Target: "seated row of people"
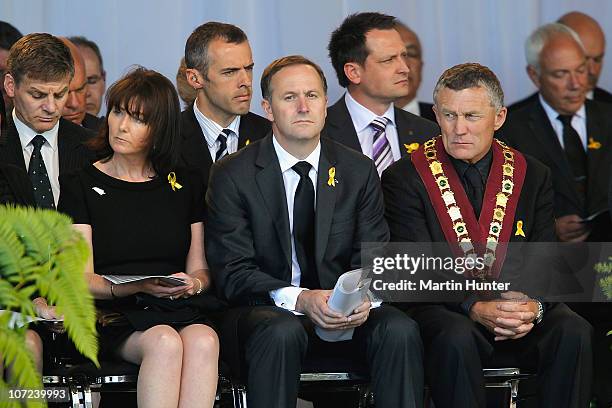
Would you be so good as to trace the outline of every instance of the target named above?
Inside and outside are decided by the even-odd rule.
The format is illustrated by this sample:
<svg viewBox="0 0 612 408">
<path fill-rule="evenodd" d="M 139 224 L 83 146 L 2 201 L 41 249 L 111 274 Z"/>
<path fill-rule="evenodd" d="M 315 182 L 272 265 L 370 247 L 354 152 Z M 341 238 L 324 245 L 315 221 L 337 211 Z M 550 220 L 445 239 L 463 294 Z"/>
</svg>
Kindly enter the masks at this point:
<svg viewBox="0 0 612 408">
<path fill-rule="evenodd" d="M 100 136 L 89 143 L 97 157 L 82 143 L 89 138 L 80 128 L 59 117 L 75 70 L 69 48 L 49 34 L 31 34 L 18 41 L 11 50 L 4 85 L 15 106 L 0 140 L 1 161 L 27 169 L 37 206 L 58 209 L 70 215 L 93 249 L 85 275 L 100 310 L 122 316 L 99 327 L 103 354 L 140 364 L 138 400 L 141 406 L 212 406 L 215 395 L 219 346 L 211 305 L 202 294 L 214 287 L 219 298 L 238 308 L 232 315 L 234 331 L 220 336 L 236 336 L 247 369 L 248 405 L 258 407 L 295 407 L 302 362 L 309 356 L 333 353 L 362 357 L 370 371 L 377 407 L 422 407 L 425 378 L 432 387 L 435 406 L 486 406 L 482 369 L 497 348 L 506 348 L 524 360 L 536 357 L 541 384 L 537 392 L 541 406 L 585 406 L 589 398 L 592 360 L 590 324 L 562 304 L 546 304 L 521 293 L 503 293 L 493 299 L 474 298 L 459 305 L 416 306 L 407 313 L 387 303 L 375 308 L 367 299 L 347 317 L 329 308 L 327 302 L 340 273 L 361 266 L 361 243 L 396 241 L 486 242 L 491 229 L 494 198 L 504 193 L 504 216 L 493 238 L 499 241 L 555 241 L 554 201 L 550 170 L 537 161 L 493 139 L 507 118 L 500 84 L 490 69 L 477 64 L 462 64 L 443 72 L 434 91 L 434 111 L 440 126 L 394 107 L 394 101 L 408 92 L 406 51 L 392 17 L 373 12 L 350 15 L 332 35 L 329 50 L 340 84 L 348 88 L 345 96 L 327 110 L 327 79 L 316 64 L 301 56 L 280 57 L 265 69 L 260 82 L 266 119 L 250 113 L 253 61 L 245 34 L 230 24 L 206 23 L 195 30 L 186 43 L 186 79 L 197 92 L 194 104 L 181 114 L 175 89 L 167 79 L 151 70 L 135 69 L 110 87 L 107 97 L 107 112 Z M 174 275 L 187 283 L 176 288 L 156 279 L 118 286 L 101 277 L 106 274 Z M 354 329 L 353 339 L 336 345 L 321 341 L 313 332 L 315 326 L 331 330 Z M 492 181 L 506 175 L 504 156 L 514 158 L 513 189 L 506 191 Z M 455 197 L 460 220 L 438 204 L 445 189 Z M 450 182 L 443 185 L 431 181 L 441 173 Z M 429 166 L 433 157 L 442 166 Z"/>
</svg>

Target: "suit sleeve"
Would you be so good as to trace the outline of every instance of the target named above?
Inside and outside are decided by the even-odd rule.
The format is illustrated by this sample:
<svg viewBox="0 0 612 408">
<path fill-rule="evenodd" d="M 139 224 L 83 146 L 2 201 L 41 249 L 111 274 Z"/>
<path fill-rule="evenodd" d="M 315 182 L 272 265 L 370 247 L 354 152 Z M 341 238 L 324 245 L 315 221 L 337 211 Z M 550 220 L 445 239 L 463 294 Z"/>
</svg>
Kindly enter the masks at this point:
<svg viewBox="0 0 612 408">
<path fill-rule="evenodd" d="M 357 226 L 354 241 L 354 247 L 353 254 L 351 258 L 351 267 L 356 268 L 361 267 L 361 243 L 387 243 L 389 240 L 389 229 L 384 217 L 384 202 L 378 174 L 373 162 L 370 162 L 369 174 L 365 188 L 361 197 L 357 215 Z"/>
<path fill-rule="evenodd" d="M 233 303 L 248 303 L 254 298 L 264 298 L 269 301 L 269 291 L 288 286 L 286 282 L 275 278 L 261 270 L 257 262 L 250 219 L 251 215 L 235 181 L 225 167 L 214 164 L 212 168 L 206 198 L 208 210 L 207 222 L 206 255 L 219 295 Z"/>
<path fill-rule="evenodd" d="M 429 242 L 433 241 L 426 221 L 425 209 L 414 178 L 416 174 L 409 172 L 403 162 L 409 158 L 401 160 L 382 173 L 382 188 L 384 196 L 384 212 L 390 231 L 390 240 L 393 242 Z"/>
</svg>

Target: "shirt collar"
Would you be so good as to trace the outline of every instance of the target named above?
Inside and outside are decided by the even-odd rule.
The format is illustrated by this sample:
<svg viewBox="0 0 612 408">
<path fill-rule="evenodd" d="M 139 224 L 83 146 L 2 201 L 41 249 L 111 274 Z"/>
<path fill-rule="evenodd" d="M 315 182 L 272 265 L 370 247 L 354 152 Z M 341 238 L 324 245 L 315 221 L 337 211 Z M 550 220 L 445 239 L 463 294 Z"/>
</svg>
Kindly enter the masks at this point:
<svg viewBox="0 0 612 408">
<path fill-rule="evenodd" d="M 273 135 L 273 146 L 277 155 L 282 173 L 290 169 L 297 163 L 301 161 L 307 161 L 317 173 L 320 156 L 321 149 L 321 145 L 320 140 L 315 148 L 312 153 L 303 160 L 298 159 L 285 150 L 278 142 L 275 135 Z"/>
<path fill-rule="evenodd" d="M 381 117 L 357 102 L 350 94 L 349 92 L 346 92 L 345 97 L 345 102 L 348 110 L 353 122 L 355 129 L 358 134 L 367 128 L 376 117 Z M 392 102 L 385 113 L 381 116 L 386 118 L 389 120 L 389 124 L 395 124 L 394 106 Z"/>
<path fill-rule="evenodd" d="M 41 133 L 36 132 L 24 123 L 17 117 L 15 109 L 13 109 L 12 115 L 13 121 L 17 130 L 22 147 L 23 149 L 31 143 L 35 136 L 42 135 L 53 151 L 57 151 L 58 139 L 59 123 L 61 119 L 57 121 L 53 128 L 45 132 Z"/>
<path fill-rule="evenodd" d="M 557 123 L 558 119 L 559 113 L 552 108 L 545 100 L 540 93 L 539 96 L 539 100 L 543 107 L 551 123 Z M 582 105 L 577 111 L 574 115 L 580 119 L 585 120 L 586 116 L 585 104 Z"/>
<path fill-rule="evenodd" d="M 484 185 L 485 185 L 488 178 L 489 173 L 492 162 L 492 148 L 490 148 L 488 152 L 477 162 L 473 164 L 470 164 L 462 160 L 457 159 L 449 155 L 448 155 L 459 176 L 463 179 L 466 171 L 470 166 L 474 166 L 478 171 L 480 175 Z"/>
<path fill-rule="evenodd" d="M 207 117 L 197 108 L 197 99 L 193 104 L 193 108 L 195 116 L 203 132 L 207 145 L 211 148 L 215 145 L 218 136 L 225 128 L 215 122 Z M 226 128 L 231 130 L 233 135 L 239 136 L 240 115 L 236 115 L 234 119 Z"/>
</svg>

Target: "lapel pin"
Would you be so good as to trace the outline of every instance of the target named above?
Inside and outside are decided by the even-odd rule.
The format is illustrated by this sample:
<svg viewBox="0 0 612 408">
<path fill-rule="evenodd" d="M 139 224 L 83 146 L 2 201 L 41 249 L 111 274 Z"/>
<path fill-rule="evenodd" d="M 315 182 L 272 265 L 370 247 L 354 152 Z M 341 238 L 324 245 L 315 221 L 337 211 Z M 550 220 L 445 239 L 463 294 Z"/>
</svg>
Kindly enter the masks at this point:
<svg viewBox="0 0 612 408">
<path fill-rule="evenodd" d="M 515 236 L 520 236 L 525 237 L 525 234 L 523 230 L 523 222 L 524 221 L 520 220 L 518 222 L 517 220 Z"/>
<path fill-rule="evenodd" d="M 405 147 L 408 154 L 410 154 L 419 148 L 419 143 L 413 142 L 415 143 L 405 144 L 404 143 L 404 147 Z"/>
<path fill-rule="evenodd" d="M 175 173 L 174 172 L 170 172 L 168 175 L 168 181 L 171 186 L 172 190 L 175 191 L 182 188 L 182 185 L 177 182 Z"/>
<path fill-rule="evenodd" d="M 586 148 L 596 150 L 601 148 L 601 143 L 595 140 L 594 138 L 590 137 L 589 140 L 589 142 Z"/>
<path fill-rule="evenodd" d="M 92 190 L 99 194 L 100 196 L 105 195 L 105 191 L 102 189 L 98 187 L 92 187 Z"/>
<path fill-rule="evenodd" d="M 328 177 L 329 175 L 328 182 L 327 182 L 329 186 L 335 187 L 338 182 L 335 178 L 335 167 L 331 167 L 328 172 Z"/>
<path fill-rule="evenodd" d="M 248 146 L 250 143 L 250 139 L 247 139 L 245 143 L 245 146 Z"/>
</svg>

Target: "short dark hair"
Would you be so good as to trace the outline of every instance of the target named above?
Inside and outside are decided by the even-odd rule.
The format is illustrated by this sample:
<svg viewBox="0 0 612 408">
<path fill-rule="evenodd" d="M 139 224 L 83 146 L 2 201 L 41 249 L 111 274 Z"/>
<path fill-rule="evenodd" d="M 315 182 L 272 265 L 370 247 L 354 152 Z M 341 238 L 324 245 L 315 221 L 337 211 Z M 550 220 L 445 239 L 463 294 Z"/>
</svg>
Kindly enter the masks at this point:
<svg viewBox="0 0 612 408">
<path fill-rule="evenodd" d="M 86 47 L 92 50 L 98 58 L 101 72 L 104 72 L 103 63 L 103 59 L 99 48 L 97 44 L 83 36 L 72 36 L 68 38 L 71 42 L 80 47 Z"/>
<path fill-rule="evenodd" d="M 58 38 L 52 35 L 45 33 L 33 33 L 25 36 L 18 40 L 10 49 L 7 61 L 7 73 L 10 73 L 17 85 L 26 76 L 31 79 L 49 82 L 63 79 L 67 76 L 72 79 L 74 72 L 74 63 L 69 48 Z"/>
<path fill-rule="evenodd" d="M 446 70 L 439 79 L 434 89 L 433 94 L 434 103 L 437 103 L 437 95 L 442 88 L 447 88 L 456 91 L 472 88 L 483 87 L 487 92 L 489 96 L 491 106 L 498 110 L 502 108 L 504 104 L 504 95 L 503 90 L 499 81 L 495 74 L 487 67 L 477 63 L 464 63 L 452 67 Z"/>
<path fill-rule="evenodd" d="M 194 30 L 187 40 L 185 47 L 185 62 L 187 68 L 195 68 L 206 78 L 210 62 L 208 55 L 208 48 L 211 42 L 216 39 L 222 39 L 226 42 L 234 44 L 240 44 L 248 40 L 246 34 L 239 27 L 229 24 L 218 22 L 208 22 L 201 25 Z"/>
<path fill-rule="evenodd" d="M 13 45 L 16 42 L 23 36 L 16 28 L 7 22 L 0 21 L 0 49 L 9 50 Z"/>
<path fill-rule="evenodd" d="M 106 94 L 107 108 L 106 118 L 97 138 L 92 141 L 91 146 L 99 152 L 99 157 L 109 160 L 114 153 L 110 145 L 109 136 L 108 118 L 113 109 L 124 109 L 130 116 L 138 118 L 148 125 L 152 144 L 148 157 L 157 175 L 162 176 L 175 169 L 178 160 L 180 123 L 180 107 L 177 93 L 171 81 L 158 72 L 141 67 L 136 67 L 110 86 Z"/>
<path fill-rule="evenodd" d="M 271 82 L 274 75 L 284 68 L 295 65 L 305 65 L 313 67 L 320 77 L 325 94 L 327 94 L 327 84 L 325 76 L 321 68 L 314 62 L 300 55 L 292 55 L 284 57 L 275 60 L 264 69 L 261 79 L 261 90 L 263 99 L 270 100 L 272 90 L 271 87 Z"/>
<path fill-rule="evenodd" d="M 328 47 L 329 55 L 340 85 L 346 88 L 350 83 L 344 72 L 344 66 L 346 63 L 353 62 L 363 65 L 370 51 L 366 48 L 366 34 L 370 31 L 375 29 L 384 30 L 391 30 L 395 28 L 396 21 L 395 17 L 375 12 L 366 12 L 349 15 L 337 29 L 332 33 Z"/>
</svg>

